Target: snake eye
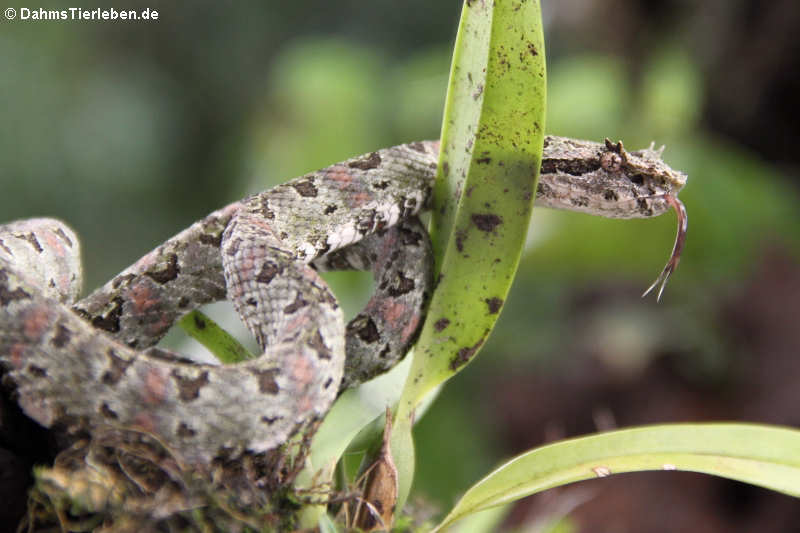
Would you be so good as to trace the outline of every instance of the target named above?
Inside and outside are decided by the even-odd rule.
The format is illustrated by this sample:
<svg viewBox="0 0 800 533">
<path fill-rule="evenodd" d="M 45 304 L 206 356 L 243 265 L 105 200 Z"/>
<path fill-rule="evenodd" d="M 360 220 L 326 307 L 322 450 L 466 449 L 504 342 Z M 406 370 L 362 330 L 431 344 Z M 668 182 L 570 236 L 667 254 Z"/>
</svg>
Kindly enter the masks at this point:
<svg viewBox="0 0 800 533">
<path fill-rule="evenodd" d="M 617 173 L 622 168 L 623 164 L 623 159 L 621 155 L 615 152 L 610 151 L 605 153 L 601 156 L 600 163 L 602 168 L 606 171 L 610 173 Z"/>
</svg>

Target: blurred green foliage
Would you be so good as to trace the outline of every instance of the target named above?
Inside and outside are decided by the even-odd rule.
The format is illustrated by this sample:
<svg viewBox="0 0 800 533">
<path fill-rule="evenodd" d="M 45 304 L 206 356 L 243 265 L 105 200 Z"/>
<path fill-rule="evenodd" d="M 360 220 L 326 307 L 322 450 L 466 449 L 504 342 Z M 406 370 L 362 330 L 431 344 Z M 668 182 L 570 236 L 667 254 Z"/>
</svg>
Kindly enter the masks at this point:
<svg viewBox="0 0 800 533">
<path fill-rule="evenodd" d="M 163 240 L 216 207 L 299 174 L 378 147 L 438 136 L 459 2 L 412 2 L 399 11 L 395 3 L 346 3 L 335 9 L 320 1 L 299 5 L 271 2 L 260 5 L 202 3 L 192 8 L 153 2 L 163 15 L 158 24 L 121 26 L 68 22 L 0 22 L 0 117 L 0 213 L 2 220 L 41 215 L 60 216 L 82 234 L 89 289 L 102 282 Z M 681 265 L 667 288 L 663 305 L 635 300 L 666 260 L 676 228 L 671 214 L 652 221 L 609 221 L 581 215 L 535 210 L 528 249 L 500 322 L 479 359 L 450 384 L 417 429 L 417 489 L 447 508 L 454 498 L 511 450 L 498 449 L 496 426 L 482 426 L 480 382 L 511 363 L 557 373 L 564 346 L 572 343 L 571 291 L 618 285 L 630 291 L 630 299 L 612 302 L 595 321 L 611 354 L 624 353 L 633 367 L 656 347 L 680 345 L 702 355 L 691 368 L 706 376 L 725 366 L 731 342 L 716 333 L 708 303 L 734 290 L 749 274 L 767 246 L 781 247 L 798 257 L 800 225 L 796 191 L 783 181 L 778 169 L 739 146 L 713 136 L 699 124 L 704 78 L 689 49 L 669 44 L 653 52 L 637 77 L 628 72 L 624 58 L 591 53 L 549 59 L 549 133 L 593 139 L 623 139 L 628 149 L 666 143 L 665 160 L 690 176 L 682 197 L 690 215 L 689 236 Z M 362 288 L 349 299 L 354 309 L 369 285 L 362 277 L 337 282 L 340 292 L 355 284 Z"/>
</svg>

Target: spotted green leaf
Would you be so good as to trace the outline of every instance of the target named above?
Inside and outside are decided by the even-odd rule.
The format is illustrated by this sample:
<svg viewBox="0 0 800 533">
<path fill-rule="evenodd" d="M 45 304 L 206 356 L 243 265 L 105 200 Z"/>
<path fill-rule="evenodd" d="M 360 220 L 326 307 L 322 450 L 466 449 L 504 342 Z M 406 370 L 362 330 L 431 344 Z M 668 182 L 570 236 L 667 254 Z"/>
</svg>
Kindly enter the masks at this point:
<svg viewBox="0 0 800 533">
<path fill-rule="evenodd" d="M 429 392 L 461 370 L 477 354 L 495 324 L 515 274 L 527 232 L 541 159 L 544 134 L 545 84 L 544 45 L 539 1 L 500 0 L 482 2 L 469 0 L 464 3 L 454 52 L 443 123 L 437 180 L 434 189 L 431 233 L 436 261 L 437 283 L 414 355 L 410 373 L 398 407 L 392 444 L 400 480 L 400 505 L 408 493 L 413 472 L 413 444 L 410 434 L 415 409 Z"/>
</svg>

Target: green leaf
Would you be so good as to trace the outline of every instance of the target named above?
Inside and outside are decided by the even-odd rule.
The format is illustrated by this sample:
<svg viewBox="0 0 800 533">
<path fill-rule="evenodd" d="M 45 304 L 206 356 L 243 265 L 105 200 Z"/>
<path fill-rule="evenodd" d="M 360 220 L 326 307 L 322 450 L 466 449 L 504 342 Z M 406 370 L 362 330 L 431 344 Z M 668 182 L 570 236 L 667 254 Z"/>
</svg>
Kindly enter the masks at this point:
<svg viewBox="0 0 800 533">
<path fill-rule="evenodd" d="M 320 517 L 318 523 L 319 533 L 338 533 L 339 529 L 334 520 L 327 514 L 323 513 Z"/>
<path fill-rule="evenodd" d="M 443 124 L 437 181 L 434 188 L 431 230 L 438 275 L 428 314 L 415 349 L 413 364 L 396 413 L 392 445 L 400 478 L 399 507 L 407 496 L 413 474 L 413 445 L 409 434 L 416 407 L 431 390 L 460 371 L 478 352 L 495 324 L 515 274 L 527 232 L 541 159 L 544 134 L 545 90 L 545 58 L 539 1 L 497 0 L 493 2 L 465 1 L 455 46 Z M 396 457 L 401 450 L 405 459 Z"/>
<path fill-rule="evenodd" d="M 507 462 L 468 490 L 447 516 L 433 531 L 439 531 L 462 517 L 499 505 L 505 504 L 547 489 L 586 479 L 626 472 L 653 470 L 680 470 L 707 473 L 753 484 L 795 496 L 800 496 L 800 430 L 780 427 L 750 424 L 717 423 L 713 424 L 678 424 L 632 428 L 563 441 L 529 451 Z"/>
<path fill-rule="evenodd" d="M 232 336 L 209 317 L 200 311 L 194 310 L 183 317 L 179 322 L 180 327 L 190 336 L 202 344 L 223 364 L 231 364 L 252 359 L 256 357 Z"/>
<path fill-rule="evenodd" d="M 466 516 L 453 526 L 450 533 L 488 533 L 498 531 L 502 523 L 507 516 L 511 506 L 497 506 L 486 510 Z"/>
</svg>

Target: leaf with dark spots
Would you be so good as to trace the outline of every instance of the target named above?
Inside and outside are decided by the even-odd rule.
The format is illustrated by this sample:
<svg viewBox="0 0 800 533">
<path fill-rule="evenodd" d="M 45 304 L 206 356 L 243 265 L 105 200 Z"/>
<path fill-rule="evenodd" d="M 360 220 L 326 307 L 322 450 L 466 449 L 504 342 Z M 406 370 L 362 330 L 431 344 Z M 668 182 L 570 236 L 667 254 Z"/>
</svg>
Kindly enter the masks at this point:
<svg viewBox="0 0 800 533">
<path fill-rule="evenodd" d="M 67 327 L 62 324 L 58 324 L 56 329 L 56 333 L 53 337 L 51 341 L 52 345 L 57 348 L 61 348 L 67 344 L 71 340 L 72 333 Z"/>
<path fill-rule="evenodd" d="M 477 352 L 483 343 L 486 337 L 486 333 L 484 336 L 476 342 L 473 346 L 461 348 L 457 353 L 457 355 L 450 360 L 450 369 L 454 371 L 469 362 L 471 359 Z"/>
<path fill-rule="evenodd" d="M 414 279 L 406 277 L 403 272 L 398 272 L 396 278 L 393 279 L 388 291 L 388 294 L 393 297 L 397 297 L 411 292 L 416 286 Z"/>
<path fill-rule="evenodd" d="M 198 330 L 203 330 L 207 327 L 207 323 L 199 313 L 193 313 L 193 318 L 195 326 Z"/>
<path fill-rule="evenodd" d="M 466 238 L 466 232 L 463 230 L 457 230 L 455 233 L 455 241 L 458 252 L 463 252 L 464 245 L 464 241 Z"/>
<path fill-rule="evenodd" d="M 290 184 L 297 192 L 300 196 L 305 197 L 316 197 L 318 193 L 317 189 L 313 182 L 313 178 L 310 178 Z"/>
<path fill-rule="evenodd" d="M 475 160 L 476 163 L 479 164 L 487 164 L 491 163 L 491 158 L 489 157 L 483 157 Z"/>
<path fill-rule="evenodd" d="M 476 89 L 472 94 L 473 99 L 478 100 L 483 92 L 484 90 L 484 85 L 479 83 Z"/>
<path fill-rule="evenodd" d="M 442 331 L 449 326 L 450 322 L 450 320 L 446 318 L 440 318 L 434 322 L 434 328 L 436 332 L 440 332 Z"/>
<path fill-rule="evenodd" d="M 180 270 L 178 263 L 178 259 L 176 253 L 170 253 L 167 257 L 167 264 L 162 270 L 149 271 L 144 273 L 149 277 L 158 283 L 163 285 L 170 281 L 171 281 L 178 277 Z"/>
<path fill-rule="evenodd" d="M 355 160 L 350 162 L 348 165 L 351 168 L 356 168 L 362 170 L 368 170 L 376 168 L 381 164 L 381 157 L 377 152 L 373 152 L 365 158 Z"/>
<path fill-rule="evenodd" d="M 276 395 L 280 392 L 280 388 L 276 380 L 276 376 L 280 373 L 279 369 L 251 369 L 251 372 L 258 382 L 260 392 L 264 394 Z"/>
<path fill-rule="evenodd" d="M 471 219 L 477 228 L 485 232 L 492 232 L 498 225 L 502 224 L 502 219 L 499 215 L 488 213 L 490 214 L 475 214 L 471 215 Z"/>
<path fill-rule="evenodd" d="M 203 371 L 195 378 L 186 377 L 181 375 L 177 370 L 173 370 L 172 375 L 179 392 L 179 397 L 182 401 L 187 402 L 197 399 L 199 397 L 200 391 L 209 382 L 208 371 Z"/>
<path fill-rule="evenodd" d="M 106 385 L 116 385 L 120 380 L 129 366 L 131 365 L 133 361 L 124 359 L 117 355 L 116 351 L 112 348 L 107 351 L 108 361 L 108 366 L 101 378 L 102 383 Z"/>
<path fill-rule="evenodd" d="M 280 267 L 274 262 L 267 260 L 262 266 L 261 270 L 257 276 L 255 280 L 261 283 L 269 284 L 280 271 Z"/>
<path fill-rule="evenodd" d="M 497 297 L 493 297 L 485 300 L 488 307 L 489 314 L 495 314 L 499 312 L 503 304 L 503 299 Z"/>
</svg>

